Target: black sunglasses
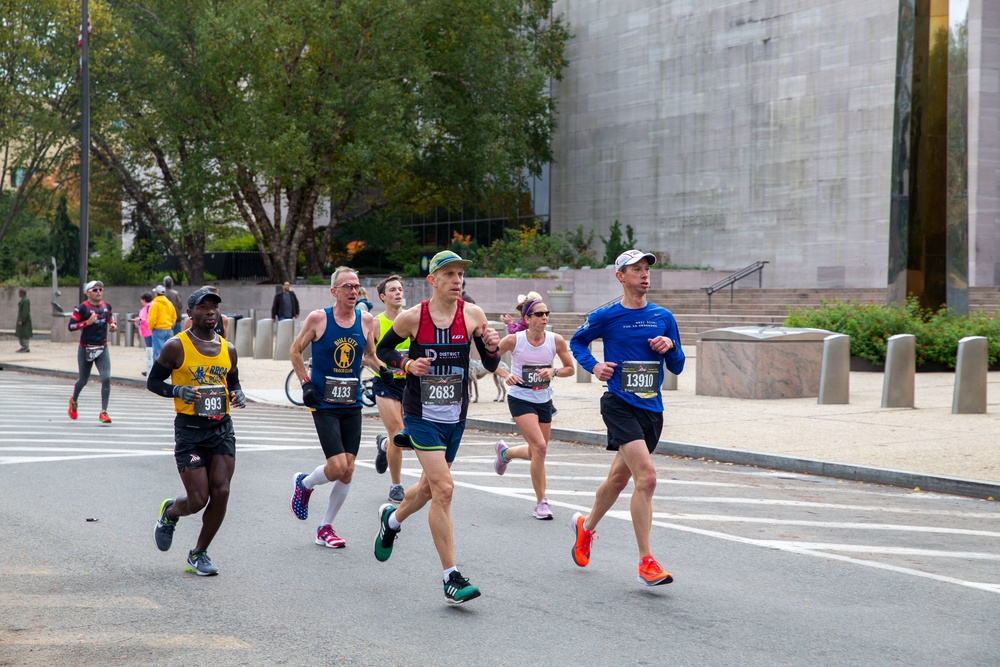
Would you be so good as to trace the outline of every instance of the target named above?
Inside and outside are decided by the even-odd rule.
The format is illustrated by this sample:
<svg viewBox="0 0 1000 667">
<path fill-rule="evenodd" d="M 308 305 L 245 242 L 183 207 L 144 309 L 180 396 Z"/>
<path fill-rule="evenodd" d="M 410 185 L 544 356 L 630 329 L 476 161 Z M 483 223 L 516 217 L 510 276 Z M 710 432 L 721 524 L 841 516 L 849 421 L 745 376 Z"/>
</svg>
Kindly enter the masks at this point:
<svg viewBox="0 0 1000 667">
<path fill-rule="evenodd" d="M 552 311 L 535 311 L 529 314 L 532 316 L 540 317 L 543 316 L 549 316 L 551 312 Z"/>
</svg>

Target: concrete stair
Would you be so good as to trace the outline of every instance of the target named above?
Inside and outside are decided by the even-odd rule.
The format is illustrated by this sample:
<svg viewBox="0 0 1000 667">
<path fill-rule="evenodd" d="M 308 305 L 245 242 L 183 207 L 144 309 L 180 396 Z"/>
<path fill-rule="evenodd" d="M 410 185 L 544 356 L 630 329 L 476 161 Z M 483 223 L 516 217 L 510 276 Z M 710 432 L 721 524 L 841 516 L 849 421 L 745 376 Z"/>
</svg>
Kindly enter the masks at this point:
<svg viewBox="0 0 1000 667">
<path fill-rule="evenodd" d="M 712 329 L 737 326 L 781 326 L 792 308 L 816 308 L 826 301 L 887 303 L 887 289 L 734 289 L 731 302 L 729 290 L 724 290 L 713 295 L 710 314 L 707 294 L 702 290 L 658 290 L 649 292 L 649 300 L 669 309 L 675 314 L 683 341 L 695 341 L 698 334 Z M 1000 302 L 1000 287 L 970 287 L 970 311 L 981 311 L 994 316 Z M 549 317 L 552 329 L 568 339 L 584 321 L 586 313 L 554 313 Z M 495 314 L 489 319 L 499 319 Z"/>
</svg>

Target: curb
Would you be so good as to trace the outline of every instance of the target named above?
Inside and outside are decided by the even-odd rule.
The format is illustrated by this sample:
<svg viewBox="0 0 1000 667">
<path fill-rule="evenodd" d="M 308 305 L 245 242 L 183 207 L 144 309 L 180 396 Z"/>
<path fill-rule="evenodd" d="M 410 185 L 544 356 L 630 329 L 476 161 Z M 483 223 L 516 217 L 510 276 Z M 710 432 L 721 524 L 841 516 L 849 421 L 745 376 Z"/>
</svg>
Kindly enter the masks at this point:
<svg viewBox="0 0 1000 667">
<path fill-rule="evenodd" d="M 813 459 L 798 458 L 765 453 L 661 440 L 654 453 L 760 467 L 769 469 L 913 489 L 924 491 L 984 499 L 1000 499 L 1000 483 L 981 480 L 959 478 L 892 469 L 886 469 Z M 550 437 L 561 440 L 604 447 L 607 443 L 606 433 L 558 428 L 552 428 Z M 466 427 L 504 434 L 516 434 L 520 432 L 514 423 L 480 418 L 467 418 Z M 44 369 L 9 363 L 0 366 L 0 372 L 6 369 L 35 374 L 69 378 L 77 378 L 77 372 L 52 369 Z M 145 380 L 112 376 L 112 382 L 145 388 Z"/>
</svg>

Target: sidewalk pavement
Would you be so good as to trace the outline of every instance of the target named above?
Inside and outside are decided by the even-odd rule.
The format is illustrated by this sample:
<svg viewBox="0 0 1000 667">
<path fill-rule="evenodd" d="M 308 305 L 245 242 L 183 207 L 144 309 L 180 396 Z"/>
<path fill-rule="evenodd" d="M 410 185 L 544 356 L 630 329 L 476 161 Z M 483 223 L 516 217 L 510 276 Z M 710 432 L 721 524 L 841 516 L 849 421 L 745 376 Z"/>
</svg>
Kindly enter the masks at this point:
<svg viewBox="0 0 1000 667">
<path fill-rule="evenodd" d="M 751 400 L 696 395 L 694 345 L 690 345 L 685 371 L 678 379 L 678 390 L 664 391 L 664 430 L 657 451 L 662 453 L 885 484 L 1000 500 L 1000 372 L 989 373 L 987 414 L 954 416 L 951 412 L 954 375 L 950 373 L 917 373 L 915 383 L 915 409 L 881 408 L 883 374 L 852 372 L 850 376 L 850 405 L 818 405 L 816 398 Z M 591 382 L 578 382 L 575 377 L 555 379 L 553 438 L 604 446 L 606 431 L 597 406 L 604 386 L 591 376 Z M 29 354 L 16 353 L 16 340 L 0 340 L 0 368 L 48 373 L 75 379 L 77 344 L 34 340 Z M 288 361 L 241 358 L 239 364 L 241 381 L 249 400 L 292 407 L 284 393 L 284 383 L 291 366 Z M 480 401 L 469 406 L 468 427 L 505 433 L 517 434 L 506 404 L 494 401 L 498 393 L 490 375 L 479 381 Z M 112 374 L 115 381 L 143 386 L 144 350 L 139 347 L 111 347 Z M 599 346 L 595 344 L 595 356 L 601 358 Z M 114 413 L 113 391 L 109 412 Z"/>
</svg>

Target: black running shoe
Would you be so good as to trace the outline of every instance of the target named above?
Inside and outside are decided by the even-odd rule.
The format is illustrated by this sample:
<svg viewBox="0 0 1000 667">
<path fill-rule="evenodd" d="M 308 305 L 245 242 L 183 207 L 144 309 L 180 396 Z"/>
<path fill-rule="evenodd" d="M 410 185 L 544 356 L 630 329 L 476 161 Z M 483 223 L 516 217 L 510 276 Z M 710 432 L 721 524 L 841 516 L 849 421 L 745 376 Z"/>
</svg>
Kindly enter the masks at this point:
<svg viewBox="0 0 1000 667">
<path fill-rule="evenodd" d="M 444 582 L 444 590 L 446 601 L 450 604 L 462 604 L 479 597 L 482 594 L 478 588 L 470 584 L 469 580 L 465 578 L 457 571 L 452 571 L 447 582 Z"/>
<path fill-rule="evenodd" d="M 375 540 L 374 547 L 375 558 L 381 562 L 387 561 L 391 555 L 395 539 L 400 531 L 391 529 L 388 525 L 388 519 L 396 509 L 391 503 L 384 503 L 379 509 L 380 530 Z"/>
<path fill-rule="evenodd" d="M 385 447 L 388 438 L 382 434 L 376 436 L 377 453 L 375 460 L 375 469 L 378 474 L 384 474 L 388 468 L 387 453 Z"/>
<path fill-rule="evenodd" d="M 169 518 L 167 511 L 175 500 L 167 498 L 161 505 L 158 517 L 157 523 L 154 529 L 154 540 L 159 550 L 166 551 L 170 549 L 172 542 L 173 534 L 176 527 L 177 521 Z"/>
</svg>

